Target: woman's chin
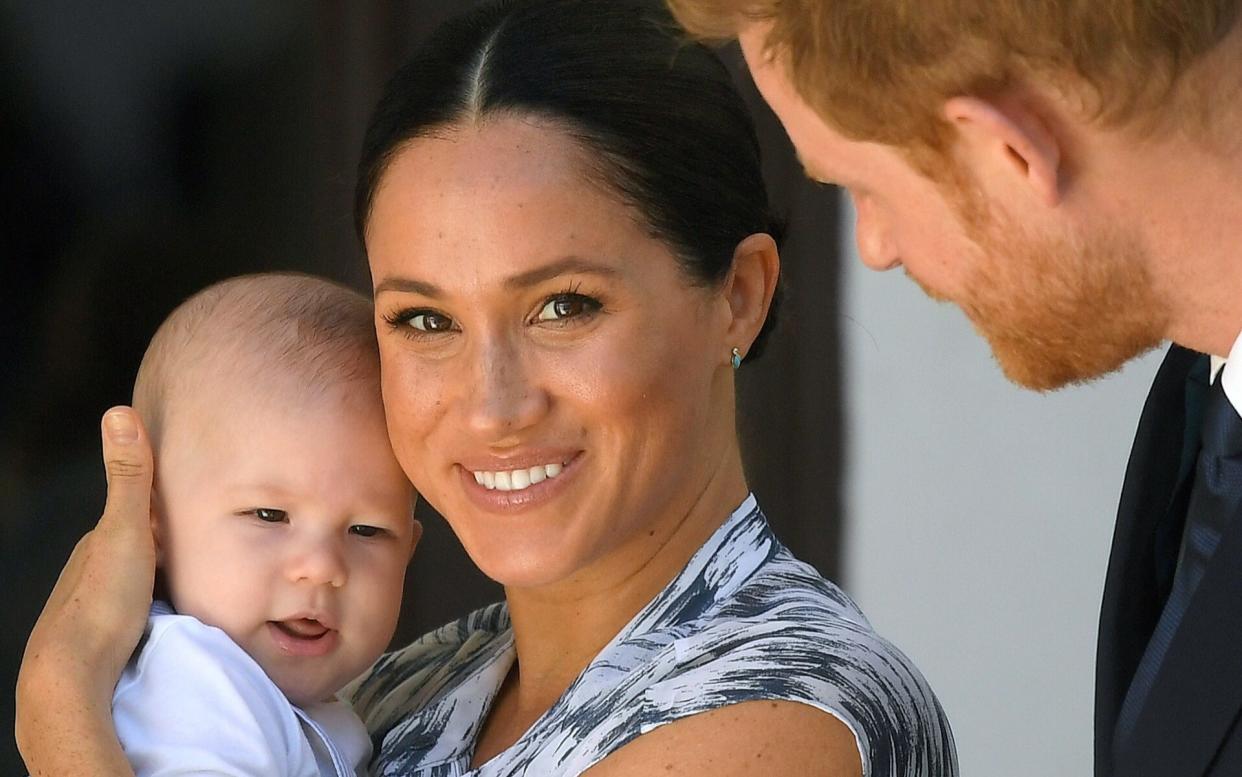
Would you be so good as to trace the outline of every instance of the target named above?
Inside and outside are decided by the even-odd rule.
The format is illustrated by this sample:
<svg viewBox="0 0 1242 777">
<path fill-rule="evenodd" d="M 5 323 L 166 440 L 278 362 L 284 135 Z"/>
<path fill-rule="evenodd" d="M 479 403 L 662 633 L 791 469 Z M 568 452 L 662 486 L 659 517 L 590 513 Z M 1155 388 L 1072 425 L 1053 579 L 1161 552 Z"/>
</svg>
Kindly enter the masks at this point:
<svg viewBox="0 0 1242 777">
<path fill-rule="evenodd" d="M 489 578 L 510 590 L 542 588 L 553 585 L 572 576 L 579 566 L 574 559 L 556 549 L 542 548 L 533 548 L 526 550 L 510 545 L 507 549 L 500 543 L 493 545 L 488 542 L 488 547 L 474 550 L 467 546 L 467 553 L 479 569 Z"/>
<path fill-rule="evenodd" d="M 487 526 L 453 526 L 472 561 L 487 577 L 509 589 L 535 589 L 548 587 L 576 577 L 578 572 L 588 566 L 598 554 L 597 542 L 592 542 L 587 538 L 575 537 L 569 526 L 562 523 L 553 526 L 515 525 L 502 528 L 487 520 Z"/>
</svg>

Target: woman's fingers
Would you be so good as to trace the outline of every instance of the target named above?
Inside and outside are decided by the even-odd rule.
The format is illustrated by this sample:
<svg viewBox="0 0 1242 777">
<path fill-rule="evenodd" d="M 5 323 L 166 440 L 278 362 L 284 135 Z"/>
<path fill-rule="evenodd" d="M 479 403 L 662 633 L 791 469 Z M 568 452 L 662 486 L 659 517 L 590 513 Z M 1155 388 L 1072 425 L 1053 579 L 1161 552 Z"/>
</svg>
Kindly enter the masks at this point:
<svg viewBox="0 0 1242 777">
<path fill-rule="evenodd" d="M 29 638 L 18 680 L 18 740 L 24 754 L 36 759 L 70 732 L 57 730 L 57 706 L 107 710 L 114 686 L 142 634 L 151 600 L 155 568 L 155 552 L 150 520 L 150 507 L 153 464 L 150 443 L 135 412 L 130 408 L 112 408 L 103 420 L 103 450 L 108 489 L 107 504 L 98 525 L 80 540 L 61 573 Z"/>
</svg>

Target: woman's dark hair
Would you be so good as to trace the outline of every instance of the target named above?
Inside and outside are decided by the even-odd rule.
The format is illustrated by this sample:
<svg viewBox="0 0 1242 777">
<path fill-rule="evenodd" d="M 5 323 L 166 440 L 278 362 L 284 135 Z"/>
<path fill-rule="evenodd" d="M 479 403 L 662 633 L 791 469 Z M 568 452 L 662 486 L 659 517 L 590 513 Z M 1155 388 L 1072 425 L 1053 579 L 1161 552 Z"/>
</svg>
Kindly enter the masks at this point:
<svg viewBox="0 0 1242 777">
<path fill-rule="evenodd" d="M 767 232 L 779 241 L 781 228 L 770 211 L 754 126 L 727 70 L 710 49 L 688 40 L 659 0 L 506 0 L 486 3 L 442 26 L 390 80 L 368 126 L 359 165 L 355 204 L 355 227 L 362 240 L 378 183 L 403 143 L 463 121 L 504 113 L 539 117 L 561 127 L 598 161 L 594 172 L 643 217 L 654 234 L 674 250 L 690 280 L 706 284 L 720 283 L 728 273 L 736 245 L 749 234 Z M 776 318 L 774 307 L 747 357 L 758 356 Z"/>
</svg>

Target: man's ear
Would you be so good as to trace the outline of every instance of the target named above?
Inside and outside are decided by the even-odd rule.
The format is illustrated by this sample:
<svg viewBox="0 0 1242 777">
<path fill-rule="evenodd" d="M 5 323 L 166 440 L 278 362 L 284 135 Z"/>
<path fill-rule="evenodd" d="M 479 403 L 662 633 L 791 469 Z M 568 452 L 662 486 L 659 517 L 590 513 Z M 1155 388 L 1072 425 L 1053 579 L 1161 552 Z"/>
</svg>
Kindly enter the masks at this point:
<svg viewBox="0 0 1242 777">
<path fill-rule="evenodd" d="M 731 270 L 725 282 L 723 293 L 730 312 L 730 319 L 726 335 L 728 347 L 736 347 L 744 358 L 762 328 L 775 294 L 780 271 L 779 253 L 774 239 L 766 233 L 757 233 L 744 238 L 735 249 Z"/>
<path fill-rule="evenodd" d="M 957 96 L 946 101 L 943 110 L 945 118 L 957 128 L 965 152 L 978 172 L 1002 176 L 1017 175 L 1039 202 L 1049 207 L 1055 207 L 1061 200 L 1062 168 L 1061 145 L 1046 121 L 1019 98 L 1000 102 L 969 96 Z"/>
</svg>

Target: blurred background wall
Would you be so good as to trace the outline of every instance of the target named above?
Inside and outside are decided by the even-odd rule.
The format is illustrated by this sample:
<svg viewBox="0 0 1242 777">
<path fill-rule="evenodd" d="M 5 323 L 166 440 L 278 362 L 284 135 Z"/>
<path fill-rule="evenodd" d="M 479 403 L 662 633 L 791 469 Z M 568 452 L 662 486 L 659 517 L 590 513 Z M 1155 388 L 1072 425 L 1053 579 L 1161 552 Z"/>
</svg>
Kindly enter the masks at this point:
<svg viewBox="0 0 1242 777">
<path fill-rule="evenodd" d="M 462 2 L 275 3 L 252 0 L 110 4 L 0 1 L 0 384 L 0 587 L 8 596 L 0 638 L 0 720 L 11 731 L 13 681 L 26 635 L 73 544 L 94 522 L 104 501 L 97 418 L 109 405 L 126 401 L 142 349 L 160 320 L 186 295 L 220 277 L 264 269 L 302 269 L 366 288 L 366 269 L 349 225 L 353 167 L 365 120 L 384 80 L 410 48 Z M 931 680 L 955 725 L 964 775 L 1088 775 L 1090 762 L 1092 673 L 1095 622 L 1121 474 L 1154 359 L 1089 388 L 1048 396 L 1027 395 L 1006 384 L 958 312 L 929 302 L 901 274 L 875 275 L 859 266 L 835 193 L 804 183 L 781 131 L 740 73 L 739 84 L 754 106 L 774 197 L 792 224 L 784 258 L 788 299 L 784 328 L 767 357 L 741 371 L 742 427 L 751 481 L 785 542 L 856 596 L 879 629 L 910 653 Z M 401 641 L 500 595 L 471 565 L 441 519 L 424 509 L 426 536 L 411 569 Z M 0 774 L 22 773 L 10 735 L 0 736 Z M 722 53 L 736 69 L 736 51 Z"/>
<path fill-rule="evenodd" d="M 370 281 L 350 224 L 354 165 L 368 115 L 383 83 L 409 50 L 443 19 L 465 6 L 462 1 L 276 3 L 257 0 L 100 4 L 0 1 L 0 358 L 0 588 L 7 596 L 0 637 L 0 774 L 24 773 L 12 740 L 12 691 L 24 641 L 70 549 L 99 516 L 104 494 L 98 435 L 99 415 L 109 406 L 128 401 L 135 370 L 151 333 L 184 297 L 214 280 L 243 272 L 297 268 L 368 289 Z M 832 576 L 838 572 L 841 448 L 836 247 L 839 243 L 836 197 L 804 181 L 785 138 L 743 75 L 738 82 L 755 107 L 773 199 L 790 220 L 787 325 L 764 359 L 742 371 L 741 387 L 748 472 L 779 533 L 801 556 Z M 440 517 L 421 505 L 426 532 L 410 573 L 398 641 L 405 641 L 501 596 L 498 588 L 475 570 Z M 724 54 L 737 73 L 739 57 L 731 50 Z"/>
</svg>

